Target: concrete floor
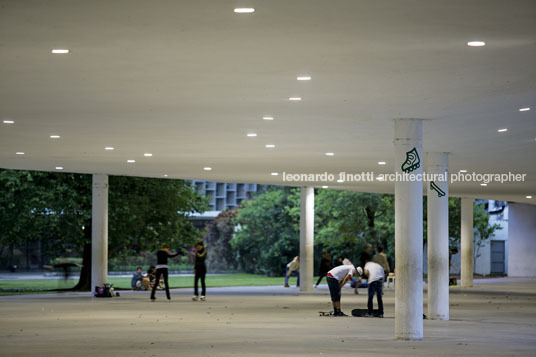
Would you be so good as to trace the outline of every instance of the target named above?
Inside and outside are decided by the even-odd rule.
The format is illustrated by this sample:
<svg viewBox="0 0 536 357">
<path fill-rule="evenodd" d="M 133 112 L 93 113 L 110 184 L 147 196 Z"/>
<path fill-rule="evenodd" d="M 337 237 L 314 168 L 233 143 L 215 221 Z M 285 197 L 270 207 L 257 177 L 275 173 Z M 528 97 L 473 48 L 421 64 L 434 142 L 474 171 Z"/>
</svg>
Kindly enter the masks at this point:
<svg viewBox="0 0 536 357">
<path fill-rule="evenodd" d="M 191 290 L 173 290 L 171 302 L 167 302 L 163 292 L 158 292 L 157 301 L 152 303 L 145 292 L 123 292 L 119 298 L 103 299 L 90 298 L 87 294 L 35 295 L 0 297 L 0 356 L 80 356 L 105 354 L 109 356 L 270 356 L 358 355 L 363 356 L 403 355 L 412 356 L 489 355 L 505 356 L 536 355 L 536 279 L 493 279 L 479 282 L 471 289 L 451 288 L 451 321 L 424 321 L 424 341 L 399 341 L 394 339 L 394 289 L 386 289 L 384 298 L 386 314 L 384 319 L 318 317 L 317 311 L 330 309 L 329 294 L 325 285 L 309 294 L 299 295 L 296 288 L 286 289 L 280 287 L 210 288 L 207 302 L 191 302 Z M 364 308 L 366 304 L 366 289 L 357 296 L 348 288 L 343 291 L 342 308 L 347 314 L 354 308 Z"/>
</svg>

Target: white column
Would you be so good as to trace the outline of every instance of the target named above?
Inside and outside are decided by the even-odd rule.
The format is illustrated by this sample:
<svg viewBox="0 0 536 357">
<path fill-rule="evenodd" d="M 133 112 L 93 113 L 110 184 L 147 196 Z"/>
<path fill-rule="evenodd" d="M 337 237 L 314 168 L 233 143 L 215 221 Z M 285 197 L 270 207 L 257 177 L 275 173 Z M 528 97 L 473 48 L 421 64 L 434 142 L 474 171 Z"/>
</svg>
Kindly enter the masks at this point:
<svg viewBox="0 0 536 357">
<path fill-rule="evenodd" d="M 405 180 L 395 182 L 395 253 L 396 275 L 395 302 L 395 335 L 397 339 L 412 340 L 421 340 L 423 336 L 423 289 L 422 285 L 423 265 L 423 204 L 422 199 L 423 192 L 422 181 L 416 181 Z M 422 121 L 417 119 L 396 119 L 394 144 L 395 158 L 395 173 L 422 174 Z"/>
<path fill-rule="evenodd" d="M 314 274 L 314 187 L 301 187 L 301 198 L 300 231 L 300 291 L 312 291 Z"/>
<path fill-rule="evenodd" d="M 474 251 L 473 242 L 473 202 L 472 198 L 462 198 L 461 201 L 461 287 L 473 287 L 473 249 Z"/>
<path fill-rule="evenodd" d="M 432 175 L 436 174 L 445 176 L 445 180 L 436 179 L 425 183 L 427 186 L 427 235 L 428 257 L 428 319 L 449 320 L 449 236 L 448 213 L 448 153 L 440 152 L 426 153 L 427 173 Z"/>
<path fill-rule="evenodd" d="M 92 243 L 91 278 L 91 291 L 94 292 L 95 286 L 101 286 L 107 282 L 108 270 L 108 186 L 108 175 L 102 174 L 94 174 L 92 188 Z"/>
</svg>

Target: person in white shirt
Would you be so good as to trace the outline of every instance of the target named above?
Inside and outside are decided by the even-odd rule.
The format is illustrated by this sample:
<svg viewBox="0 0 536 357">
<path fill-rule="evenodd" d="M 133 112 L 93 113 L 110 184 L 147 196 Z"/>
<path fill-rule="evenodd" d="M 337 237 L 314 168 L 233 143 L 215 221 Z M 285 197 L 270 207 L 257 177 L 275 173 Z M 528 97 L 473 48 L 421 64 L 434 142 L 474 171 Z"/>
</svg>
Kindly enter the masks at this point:
<svg viewBox="0 0 536 357">
<path fill-rule="evenodd" d="M 385 275 L 384 270 L 380 264 L 370 261 L 370 257 L 365 258 L 366 262 L 364 268 L 364 272 L 368 279 L 368 305 L 367 303 L 368 313 L 364 316 L 369 317 L 373 317 L 373 298 L 375 294 L 377 295 L 378 307 L 378 317 L 383 318 L 384 311 L 383 310 L 382 292 L 384 275 Z"/>
<path fill-rule="evenodd" d="M 300 283 L 299 268 L 300 263 L 300 259 L 297 255 L 291 262 L 287 264 L 286 269 L 285 278 L 285 282 L 284 287 L 289 287 L 288 281 L 289 277 L 293 274 L 297 275 L 297 285 L 295 286 L 299 287 Z"/>
<path fill-rule="evenodd" d="M 356 268 L 352 265 L 340 265 L 330 270 L 327 274 L 327 280 L 333 306 L 334 310 L 334 316 L 348 316 L 342 312 L 340 308 L 341 288 L 354 276 L 362 275 L 363 271 L 360 266 Z"/>
</svg>

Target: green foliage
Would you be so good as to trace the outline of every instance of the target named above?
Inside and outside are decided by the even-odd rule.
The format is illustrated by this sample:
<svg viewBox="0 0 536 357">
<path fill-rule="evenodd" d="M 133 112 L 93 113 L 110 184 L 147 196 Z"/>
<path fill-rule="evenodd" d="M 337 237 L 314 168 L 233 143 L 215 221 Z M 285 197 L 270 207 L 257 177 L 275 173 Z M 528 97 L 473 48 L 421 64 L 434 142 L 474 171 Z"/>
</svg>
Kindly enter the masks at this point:
<svg viewBox="0 0 536 357">
<path fill-rule="evenodd" d="M 283 273 L 286 264 L 299 253 L 300 189 L 283 188 L 271 190 L 251 201 L 247 202 L 239 212 L 235 222 L 240 225 L 231 242 L 241 268 L 247 272 L 264 273 L 272 275 L 279 275 Z M 353 260 L 357 260 L 366 243 L 376 244 L 383 243 L 388 253 L 393 250 L 392 240 L 394 229 L 393 204 L 393 196 L 321 189 L 315 197 L 315 241 L 317 253 L 325 250 L 337 257 L 347 257 Z"/>
<path fill-rule="evenodd" d="M 235 222 L 238 226 L 234 235 L 230 242 L 242 270 L 252 273 L 262 273 L 270 275 L 281 275 L 284 271 L 284 267 L 292 258 L 298 254 L 299 246 L 299 189 L 273 189 L 245 203 L 239 211 Z"/>
<path fill-rule="evenodd" d="M 81 251 L 84 244 L 91 239 L 91 193 L 92 179 L 91 175 L 9 170 L 0 170 L 0 246 L 4 247 L 29 241 L 42 240 L 45 244 L 45 248 L 51 256 L 61 255 L 68 246 L 77 248 Z M 109 252 L 111 256 L 120 252 L 133 254 L 142 249 L 155 249 L 161 243 L 166 242 L 176 249 L 186 245 L 190 245 L 199 237 L 199 233 L 187 219 L 188 215 L 194 212 L 200 212 L 206 209 L 206 200 L 193 191 L 190 186 L 181 180 L 170 180 L 112 176 L 109 180 Z"/>
<path fill-rule="evenodd" d="M 0 170 L 0 244 L 2 248 L 31 241 L 42 240 L 48 251 L 52 254 L 63 250 L 66 243 L 80 246 L 84 240 L 84 232 L 82 228 L 90 218 L 91 200 L 90 190 L 91 184 L 87 175 L 8 170 Z M 62 241 L 64 237 L 68 239 Z"/>
<path fill-rule="evenodd" d="M 207 208 L 206 200 L 193 191 L 189 185 L 180 180 L 157 179 L 117 176 L 112 176 L 109 180 L 109 245 L 111 254 L 121 251 L 134 252 L 141 250 L 155 250 L 163 243 L 168 243 L 173 250 L 187 247 L 193 245 L 200 235 L 198 230 L 188 220 L 188 215 L 195 212 L 202 212 Z"/>
<path fill-rule="evenodd" d="M 382 244 L 385 248 L 386 254 L 394 256 L 394 197 L 390 195 L 331 190 L 320 190 L 315 200 L 315 223 L 316 229 L 315 242 L 336 257 L 346 257 L 357 263 L 360 254 L 367 244 L 377 245 Z"/>
<path fill-rule="evenodd" d="M 450 198 L 448 203 L 449 207 L 449 244 L 450 248 L 457 247 L 459 243 L 461 235 L 461 198 Z"/>
<path fill-rule="evenodd" d="M 390 258 L 394 258 L 394 195 L 331 190 L 319 190 L 315 198 L 315 252 L 327 251 L 334 257 L 345 257 L 358 264 L 360 254 L 368 243 L 375 247 L 381 243 Z M 281 275 L 285 266 L 299 251 L 299 235 L 300 193 L 299 189 L 284 188 L 274 189 L 246 203 L 239 213 L 235 222 L 240 224 L 240 229 L 235 234 L 231 242 L 241 268 L 248 272 L 265 273 L 272 275 Z M 476 254 L 481 245 L 492 236 L 496 229 L 500 229 L 499 225 L 489 225 L 489 217 L 484 208 L 475 203 L 474 218 Z M 460 234 L 460 198 L 449 198 L 449 234 L 452 246 L 459 244 Z M 424 239 L 426 239 L 426 210 L 424 214 Z M 423 207 L 426 209 L 426 200 Z"/>
<path fill-rule="evenodd" d="M 236 269 L 237 265 L 230 243 L 234 233 L 235 226 L 234 221 L 238 213 L 237 209 L 232 210 L 227 210 L 223 211 L 211 222 L 208 225 L 205 233 L 203 239 L 207 245 L 207 262 L 209 270 L 232 270 Z"/>
<path fill-rule="evenodd" d="M 71 279 L 66 281 L 55 279 L 43 279 L 27 280 L 20 279 L 16 280 L 0 280 L 0 295 L 12 295 L 23 292 L 41 293 L 51 289 L 66 288 L 75 284 L 76 280 Z M 207 286 L 212 287 L 247 286 L 266 286 L 281 285 L 282 281 L 281 277 L 268 277 L 263 275 L 243 274 L 222 274 L 220 275 L 208 275 L 206 279 Z M 193 276 L 169 276 L 169 283 L 171 288 L 191 288 L 193 285 Z M 131 277 L 121 277 L 109 276 L 109 281 L 115 288 L 131 290 Z M 139 294 L 144 294 L 144 292 L 139 292 Z"/>
<path fill-rule="evenodd" d="M 478 204 L 475 200 L 473 203 L 473 216 L 474 238 L 474 242 L 476 247 L 475 254 L 475 260 L 479 255 L 479 250 L 485 243 L 488 239 L 492 237 L 495 231 L 503 228 L 497 224 L 489 225 L 489 215 L 482 204 Z M 450 246 L 452 247 L 459 246 L 461 235 L 461 198 L 449 198 L 449 230 Z"/>
<path fill-rule="evenodd" d="M 484 205 L 473 202 L 474 214 L 473 212 L 474 232 L 474 243 L 475 247 L 474 252 L 474 262 L 476 265 L 476 259 L 481 255 L 480 250 L 486 243 L 494 234 L 496 230 L 500 230 L 503 228 L 497 224 L 489 225 L 489 215 L 485 209 Z"/>
</svg>

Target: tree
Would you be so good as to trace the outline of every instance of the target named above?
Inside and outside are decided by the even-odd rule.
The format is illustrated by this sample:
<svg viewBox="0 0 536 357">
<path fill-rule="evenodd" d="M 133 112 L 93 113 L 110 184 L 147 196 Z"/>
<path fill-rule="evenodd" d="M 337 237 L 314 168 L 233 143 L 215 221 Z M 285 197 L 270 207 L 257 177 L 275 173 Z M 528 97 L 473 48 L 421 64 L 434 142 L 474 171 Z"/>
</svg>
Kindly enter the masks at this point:
<svg viewBox="0 0 536 357">
<path fill-rule="evenodd" d="M 473 203 L 474 211 L 474 240 L 474 265 L 476 265 L 476 261 L 481 254 L 480 250 L 494 234 L 496 230 L 500 230 L 503 228 L 497 224 L 489 225 L 489 215 L 483 205 L 476 202 Z"/>
<path fill-rule="evenodd" d="M 238 209 L 222 211 L 214 220 L 208 224 L 203 239 L 207 244 L 207 264 L 211 270 L 236 270 L 237 264 L 230 242 L 233 236 L 235 229 L 235 225 L 234 221 L 238 213 Z"/>
<path fill-rule="evenodd" d="M 331 190 L 320 190 L 315 201 L 315 225 L 317 229 L 315 240 L 324 250 L 328 250 L 334 256 L 341 256 L 356 260 L 367 244 L 377 245 L 382 244 L 388 255 L 394 255 L 394 197 L 390 195 Z"/>
<path fill-rule="evenodd" d="M 332 190 L 318 190 L 315 199 L 315 244 L 317 253 L 324 250 L 336 257 L 347 257 L 356 263 L 359 256 L 366 244 L 383 245 L 388 256 L 394 259 L 394 195 L 377 194 Z M 284 188 L 280 189 L 273 188 L 269 193 L 259 196 L 240 209 L 236 221 L 242 226 L 235 234 L 231 242 L 240 267 L 249 272 L 265 272 L 271 275 L 277 275 L 282 273 L 285 265 L 292 257 L 298 254 L 299 241 L 300 197 L 299 189 Z M 474 224 L 476 232 L 475 236 L 476 252 L 478 257 L 479 247 L 498 229 L 497 225 L 489 225 L 489 217 L 483 209 L 475 204 Z M 449 234 L 452 246 L 458 245 L 460 237 L 460 198 L 449 198 Z M 423 240 L 426 241 L 426 227 L 427 223 L 425 198 L 424 203 Z"/>
<path fill-rule="evenodd" d="M 74 247 L 82 253 L 84 258 L 80 281 L 75 288 L 87 290 L 90 279 L 91 205 L 91 175 L 5 170 L 0 170 L 0 223 L 0 245 L 4 246 L 23 243 L 30 240 L 40 239 L 46 242 L 45 247 L 51 255 L 60 255 L 68 245 Z M 174 180 L 111 176 L 109 182 L 109 256 L 120 254 L 137 254 L 140 250 L 153 249 L 165 242 L 176 248 L 192 245 L 200 234 L 187 219 L 192 212 L 200 212 L 206 209 L 206 200 L 192 190 L 190 186 L 181 180 Z"/>
<path fill-rule="evenodd" d="M 473 220 L 475 252 L 474 259 L 476 260 L 480 255 L 480 249 L 490 237 L 492 237 L 495 231 L 503 228 L 497 224 L 489 225 L 489 215 L 483 205 L 475 201 L 473 204 Z M 461 198 L 449 198 L 449 231 L 450 247 L 459 247 L 461 235 Z"/>
<path fill-rule="evenodd" d="M 43 241 L 45 250 L 52 255 L 56 255 L 63 251 L 66 243 L 78 245 L 84 241 L 84 233 L 82 228 L 89 218 L 90 200 L 87 196 L 91 184 L 84 179 L 86 175 L 64 174 L 8 170 L 0 170 L 0 244 L 2 248 L 39 240 Z M 69 236 L 68 241 L 60 241 L 57 237 Z"/>
<path fill-rule="evenodd" d="M 109 251 L 111 255 L 119 253 L 134 254 L 142 250 L 155 250 L 163 243 L 169 244 L 172 248 L 177 249 L 193 245 L 200 237 L 200 233 L 188 219 L 189 215 L 195 212 L 202 212 L 207 209 L 206 199 L 193 191 L 190 185 L 181 180 L 158 179 L 118 176 L 111 176 L 109 182 Z"/>
<path fill-rule="evenodd" d="M 244 204 L 238 213 L 235 222 L 238 226 L 230 242 L 240 267 L 244 271 L 252 273 L 261 273 L 271 275 L 282 275 L 284 267 L 294 256 L 298 255 L 299 246 L 299 193 L 298 189 L 284 188 L 282 189 L 271 189 Z M 296 215 L 296 206 L 298 210 Z"/>
<path fill-rule="evenodd" d="M 239 212 L 236 222 L 241 225 L 231 241 L 241 268 L 250 272 L 265 272 L 271 275 L 280 275 L 284 270 L 284 266 L 299 252 L 300 190 L 294 188 L 273 189 L 247 203 Z M 323 250 L 329 251 L 332 255 L 346 257 L 356 260 L 366 243 L 377 244 L 381 243 L 389 249 L 394 230 L 393 217 L 393 195 L 384 195 L 331 190 L 322 190 L 317 192 L 315 199 L 315 243 L 318 253 Z"/>
</svg>

